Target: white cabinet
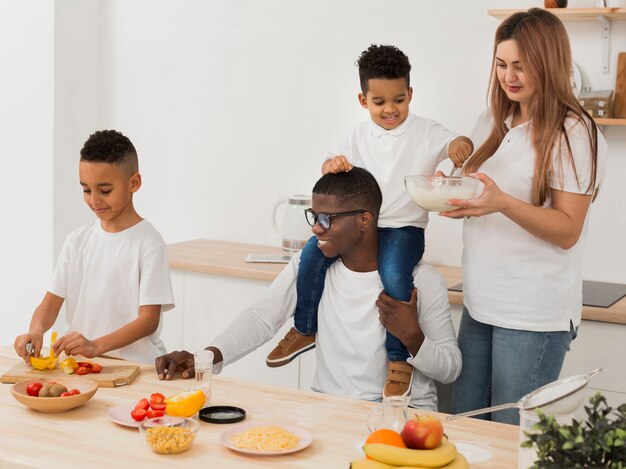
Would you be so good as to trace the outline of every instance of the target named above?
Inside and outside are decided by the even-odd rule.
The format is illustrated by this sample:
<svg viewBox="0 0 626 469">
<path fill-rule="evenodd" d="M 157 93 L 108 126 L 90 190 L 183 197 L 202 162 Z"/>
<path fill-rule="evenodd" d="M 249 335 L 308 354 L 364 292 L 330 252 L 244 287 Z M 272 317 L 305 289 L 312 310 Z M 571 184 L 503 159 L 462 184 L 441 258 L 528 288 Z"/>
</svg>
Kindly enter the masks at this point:
<svg viewBox="0 0 626 469">
<path fill-rule="evenodd" d="M 570 350 L 566 355 L 561 377 L 587 373 L 596 368 L 603 368 L 602 372 L 593 379 L 589 388 L 589 397 L 597 390 L 600 390 L 607 399 L 610 406 L 616 407 L 626 402 L 626 373 L 624 373 L 624 360 L 626 356 L 626 325 L 589 321 L 583 321 L 579 329 L 578 337 L 572 342 Z M 577 412 L 577 417 L 586 417 L 582 408 Z"/>
<path fill-rule="evenodd" d="M 227 327 L 239 312 L 254 302 L 268 286 L 269 282 L 178 270 L 172 270 L 172 281 L 176 304 L 176 308 L 164 314 L 161 337 L 169 351 L 184 349 L 193 352 L 202 349 L 211 344 L 212 339 Z M 268 368 L 265 363 L 265 358 L 294 323 L 289 320 L 273 339 L 247 356 L 223 368 L 222 375 L 256 382 L 295 388 L 299 387 L 300 360 L 296 359 L 292 363 L 278 368 Z M 315 354 L 308 352 L 314 359 Z"/>
</svg>

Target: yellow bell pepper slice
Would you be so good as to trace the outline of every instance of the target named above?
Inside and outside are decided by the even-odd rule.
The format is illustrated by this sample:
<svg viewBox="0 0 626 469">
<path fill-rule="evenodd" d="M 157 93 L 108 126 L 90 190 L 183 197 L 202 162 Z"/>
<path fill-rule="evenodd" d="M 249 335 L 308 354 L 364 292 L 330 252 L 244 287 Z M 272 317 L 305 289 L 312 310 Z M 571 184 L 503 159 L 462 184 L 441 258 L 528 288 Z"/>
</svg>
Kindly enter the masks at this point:
<svg viewBox="0 0 626 469">
<path fill-rule="evenodd" d="M 43 371 L 47 369 L 53 370 L 52 369 L 56 368 L 57 362 L 58 361 L 54 353 L 52 346 L 57 340 L 57 332 L 52 332 L 51 338 L 50 353 L 48 357 L 41 357 L 39 358 L 31 356 L 29 360 L 31 364 L 35 369 Z"/>
<path fill-rule="evenodd" d="M 165 399 L 166 408 L 165 410 L 168 415 L 172 416 L 191 417 L 201 409 L 206 400 L 205 394 L 200 390 L 190 390 L 177 393 L 170 397 Z"/>
<path fill-rule="evenodd" d="M 58 366 L 62 369 L 61 370 L 68 374 L 73 374 L 79 366 L 77 362 L 74 358 L 70 357 L 61 362 Z"/>
</svg>

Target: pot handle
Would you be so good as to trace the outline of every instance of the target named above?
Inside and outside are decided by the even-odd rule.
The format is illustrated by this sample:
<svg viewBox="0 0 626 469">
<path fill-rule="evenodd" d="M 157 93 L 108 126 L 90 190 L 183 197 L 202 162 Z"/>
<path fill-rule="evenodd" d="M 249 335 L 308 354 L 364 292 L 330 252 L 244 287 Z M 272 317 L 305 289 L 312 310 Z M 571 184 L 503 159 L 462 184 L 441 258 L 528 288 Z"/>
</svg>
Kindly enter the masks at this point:
<svg viewBox="0 0 626 469">
<path fill-rule="evenodd" d="M 280 196 L 276 201 L 273 206 L 272 211 L 272 225 L 275 232 L 277 236 L 281 236 L 280 230 L 278 226 L 277 219 L 278 210 L 279 206 L 283 204 L 288 202 L 288 198 L 283 196 Z"/>
</svg>

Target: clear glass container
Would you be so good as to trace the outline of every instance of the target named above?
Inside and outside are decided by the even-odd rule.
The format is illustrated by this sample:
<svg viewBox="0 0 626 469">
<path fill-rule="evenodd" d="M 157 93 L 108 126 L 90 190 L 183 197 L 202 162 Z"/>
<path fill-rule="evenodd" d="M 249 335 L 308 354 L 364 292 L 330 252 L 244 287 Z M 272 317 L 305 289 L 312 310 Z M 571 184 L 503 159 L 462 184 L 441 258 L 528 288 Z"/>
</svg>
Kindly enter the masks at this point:
<svg viewBox="0 0 626 469">
<path fill-rule="evenodd" d="M 390 429 L 400 433 L 409 417 L 407 411 L 409 400 L 408 396 L 391 396 L 383 398 L 382 404 L 371 411 L 368 417 L 367 425 L 370 432 L 382 429 Z"/>
<path fill-rule="evenodd" d="M 206 400 L 203 407 L 207 407 L 210 403 L 211 399 L 211 379 L 213 368 L 214 353 L 209 350 L 200 350 L 194 354 L 195 370 L 195 377 L 196 383 L 195 388 L 201 390 L 205 394 Z"/>
</svg>

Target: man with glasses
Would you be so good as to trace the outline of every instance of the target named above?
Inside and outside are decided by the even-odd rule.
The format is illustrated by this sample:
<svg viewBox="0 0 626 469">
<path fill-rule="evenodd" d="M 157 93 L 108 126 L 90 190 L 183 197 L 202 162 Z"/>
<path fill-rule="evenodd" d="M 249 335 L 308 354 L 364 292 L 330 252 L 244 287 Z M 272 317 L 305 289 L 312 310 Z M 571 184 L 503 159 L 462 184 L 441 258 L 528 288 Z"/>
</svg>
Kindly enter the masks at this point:
<svg viewBox="0 0 626 469">
<path fill-rule="evenodd" d="M 450 384 L 461 371 L 461 359 L 450 315 L 446 283 L 442 276 L 427 264 L 420 264 L 414 271 L 415 287 L 410 302 L 397 301 L 384 293 L 377 267 L 378 233 L 377 220 L 382 198 L 378 184 L 372 175 L 364 169 L 355 167 L 351 171 L 335 174 L 329 173 L 320 178 L 313 189 L 312 208 L 306 211 L 306 216 L 325 256 L 338 258 L 328 270 L 319 309 L 316 342 L 317 367 L 312 387 L 314 391 L 369 400 L 381 399 L 387 371 L 387 357 L 385 347 L 385 331 L 389 330 L 404 343 L 411 355 L 408 361 L 415 368 L 410 395 L 411 406 L 437 410 L 437 398 L 434 380 Z M 214 353 L 215 372 L 219 372 L 222 366 L 233 362 L 270 340 L 293 314 L 296 296 L 299 255 L 296 254 L 259 300 L 241 313 L 207 348 Z M 155 364 L 160 379 L 171 379 L 176 371 L 181 371 L 184 379 L 194 375 L 194 356 L 185 350 L 157 357 Z"/>
</svg>

